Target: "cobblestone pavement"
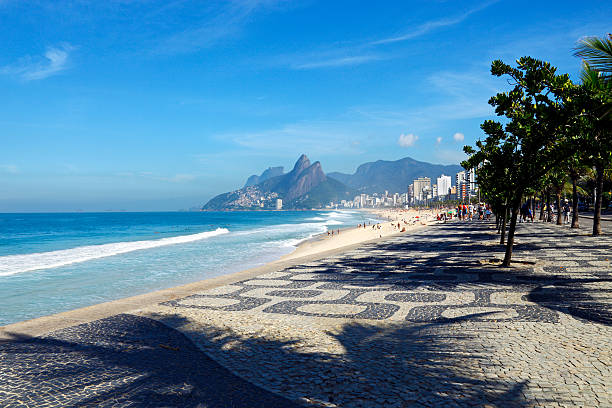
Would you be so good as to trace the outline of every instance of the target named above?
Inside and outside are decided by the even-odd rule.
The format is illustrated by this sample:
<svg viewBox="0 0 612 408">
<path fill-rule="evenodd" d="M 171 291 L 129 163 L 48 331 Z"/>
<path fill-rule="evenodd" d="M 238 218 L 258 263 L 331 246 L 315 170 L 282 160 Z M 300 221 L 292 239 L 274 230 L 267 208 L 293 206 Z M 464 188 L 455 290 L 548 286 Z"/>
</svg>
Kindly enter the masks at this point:
<svg viewBox="0 0 612 408">
<path fill-rule="evenodd" d="M 516 266 L 505 269 L 491 263 L 492 258 L 502 259 L 503 253 L 490 223 L 454 223 L 436 225 L 413 234 L 400 236 L 335 256 L 271 273 L 156 306 L 140 312 L 181 330 L 209 355 L 244 378 L 281 395 L 317 406 L 366 407 L 455 406 L 612 406 L 612 278 L 611 274 L 612 236 L 594 238 L 574 232 L 568 228 L 542 224 L 520 224 L 515 252 Z"/>
<path fill-rule="evenodd" d="M 101 400 L 108 405 L 190 406 L 199 401 L 205 406 L 259 406 L 292 406 L 290 401 L 309 406 L 349 407 L 556 406 L 612 407 L 612 278 L 611 274 L 612 236 L 594 238 L 564 227 L 536 223 L 519 225 L 514 267 L 503 269 L 491 261 L 504 255 L 490 224 L 453 222 L 430 227 L 313 262 L 298 265 L 122 315 L 59 331 L 41 339 L 31 339 L 0 345 L 0 406 L 33 398 L 49 401 L 49 406 L 96 404 Z"/>
<path fill-rule="evenodd" d="M 151 319 L 124 314 L 54 332 L 41 338 L 24 338 L 0 344 L 0 407 L 13 407 L 150 407 L 292 407 L 296 405 L 237 377 L 205 355 L 182 334 Z"/>
</svg>

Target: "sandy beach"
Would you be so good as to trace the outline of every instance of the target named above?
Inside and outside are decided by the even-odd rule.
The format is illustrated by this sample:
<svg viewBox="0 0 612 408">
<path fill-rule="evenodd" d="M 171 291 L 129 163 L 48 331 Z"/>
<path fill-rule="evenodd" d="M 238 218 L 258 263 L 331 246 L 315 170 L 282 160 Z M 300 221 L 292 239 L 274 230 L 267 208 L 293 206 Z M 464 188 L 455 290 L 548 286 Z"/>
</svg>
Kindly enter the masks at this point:
<svg viewBox="0 0 612 408">
<path fill-rule="evenodd" d="M 336 229 L 325 234 L 322 234 L 300 244 L 295 251 L 281 258 L 281 261 L 296 259 L 304 256 L 313 255 L 335 249 L 377 239 L 381 239 L 392 235 L 408 233 L 414 229 L 431 223 L 436 220 L 436 213 L 432 210 L 398 209 L 373 209 L 368 211 L 386 222 L 361 224 L 349 229 Z"/>
</svg>

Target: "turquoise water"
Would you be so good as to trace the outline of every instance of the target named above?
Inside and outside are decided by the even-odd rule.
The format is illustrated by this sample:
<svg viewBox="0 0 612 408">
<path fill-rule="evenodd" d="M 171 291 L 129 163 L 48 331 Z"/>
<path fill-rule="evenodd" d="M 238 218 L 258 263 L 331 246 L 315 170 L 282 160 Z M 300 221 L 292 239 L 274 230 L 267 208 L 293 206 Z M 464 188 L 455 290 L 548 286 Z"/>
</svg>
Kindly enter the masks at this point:
<svg viewBox="0 0 612 408">
<path fill-rule="evenodd" d="M 0 325 L 7 324 L 209 278 L 264 264 L 292 251 L 298 243 L 330 229 L 353 227 L 365 220 L 373 220 L 369 214 L 356 211 L 263 211 L 257 212 L 91 213 L 15 214 L 0 214 Z"/>
</svg>

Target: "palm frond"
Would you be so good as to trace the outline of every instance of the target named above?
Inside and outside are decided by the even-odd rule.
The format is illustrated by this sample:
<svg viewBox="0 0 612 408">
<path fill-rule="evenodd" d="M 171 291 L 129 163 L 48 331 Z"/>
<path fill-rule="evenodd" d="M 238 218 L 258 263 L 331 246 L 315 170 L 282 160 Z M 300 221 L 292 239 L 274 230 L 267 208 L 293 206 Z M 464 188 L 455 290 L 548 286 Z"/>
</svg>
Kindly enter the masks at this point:
<svg viewBox="0 0 612 408">
<path fill-rule="evenodd" d="M 590 37 L 581 38 L 574 50 L 574 55 L 582 58 L 590 64 L 593 70 L 603 73 L 606 80 L 612 79 L 612 35 L 608 33 L 608 38 Z"/>
</svg>

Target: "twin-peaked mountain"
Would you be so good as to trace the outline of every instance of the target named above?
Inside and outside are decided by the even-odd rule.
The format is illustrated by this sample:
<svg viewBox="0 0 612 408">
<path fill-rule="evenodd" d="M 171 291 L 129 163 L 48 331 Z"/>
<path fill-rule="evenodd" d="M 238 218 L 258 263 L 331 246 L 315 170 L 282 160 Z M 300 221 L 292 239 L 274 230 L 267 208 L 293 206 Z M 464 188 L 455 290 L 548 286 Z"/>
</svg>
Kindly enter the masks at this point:
<svg viewBox="0 0 612 408">
<path fill-rule="evenodd" d="M 270 168 L 263 172 L 261 176 L 254 175 L 248 178 L 244 188 L 235 191 L 218 195 L 209 201 L 203 208 L 207 210 L 236 209 L 274 208 L 278 198 L 283 199 L 283 208 L 314 208 L 321 207 L 332 201 L 351 200 L 356 192 L 337 180 L 329 178 L 324 173 L 320 162 L 311 163 L 306 156 L 302 155 L 295 164 L 294 168 L 288 173 L 282 174 L 283 167 Z"/>
<path fill-rule="evenodd" d="M 379 193 L 385 191 L 402 193 L 407 191 L 409 185 L 418 177 L 430 177 L 433 185 L 441 174 L 453 176 L 463 169 L 458 165 L 441 165 L 418 161 L 408 157 L 395 161 L 385 161 L 381 160 L 360 165 L 354 174 L 333 173 L 325 174 L 319 161 L 311 164 L 306 156 L 302 155 L 289 173 L 283 173 L 283 167 L 270 167 L 260 175 L 251 175 L 242 189 L 218 195 L 209 201 L 202 209 L 209 210 L 275 208 L 277 199 L 283 199 L 283 208 L 320 208 L 333 201 L 351 200 L 360 193 Z"/>
</svg>

